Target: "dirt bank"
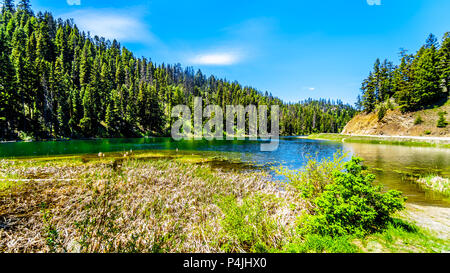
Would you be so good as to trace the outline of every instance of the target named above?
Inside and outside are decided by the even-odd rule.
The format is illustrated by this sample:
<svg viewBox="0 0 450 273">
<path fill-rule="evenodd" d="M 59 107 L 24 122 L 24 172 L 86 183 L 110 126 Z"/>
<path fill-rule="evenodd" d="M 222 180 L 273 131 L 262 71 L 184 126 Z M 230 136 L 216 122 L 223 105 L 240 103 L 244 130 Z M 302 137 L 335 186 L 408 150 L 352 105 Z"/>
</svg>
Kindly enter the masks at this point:
<svg viewBox="0 0 450 273">
<path fill-rule="evenodd" d="M 437 122 L 439 118 L 439 112 L 446 112 L 446 120 L 450 122 L 450 106 L 447 102 L 447 104 L 438 108 L 402 114 L 399 110 L 389 110 L 381 121 L 379 121 L 377 113 L 362 113 L 354 117 L 345 127 L 342 134 L 351 135 L 364 135 L 399 136 L 413 136 L 446 137 L 450 137 L 450 126 L 443 128 L 437 128 Z M 419 115 L 422 122 L 417 122 Z"/>
</svg>

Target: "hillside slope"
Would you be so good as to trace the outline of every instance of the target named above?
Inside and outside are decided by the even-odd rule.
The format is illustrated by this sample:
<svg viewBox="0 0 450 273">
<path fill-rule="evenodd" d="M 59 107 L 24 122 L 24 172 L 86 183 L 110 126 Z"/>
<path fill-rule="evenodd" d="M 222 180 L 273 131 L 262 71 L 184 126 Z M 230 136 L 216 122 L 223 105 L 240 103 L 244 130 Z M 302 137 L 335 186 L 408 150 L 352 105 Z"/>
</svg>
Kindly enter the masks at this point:
<svg viewBox="0 0 450 273">
<path fill-rule="evenodd" d="M 438 128 L 437 124 L 439 117 L 439 112 L 444 112 L 448 113 L 445 115 L 447 122 L 450 122 L 450 104 L 448 101 L 445 105 L 436 108 L 402 114 L 399 110 L 388 110 L 384 118 L 379 122 L 377 113 L 361 113 L 355 116 L 344 128 L 342 134 L 351 135 L 374 135 L 397 136 L 425 136 L 446 137 L 450 137 L 450 124 L 445 128 Z M 421 124 L 414 124 L 419 115 L 423 121 Z"/>
</svg>

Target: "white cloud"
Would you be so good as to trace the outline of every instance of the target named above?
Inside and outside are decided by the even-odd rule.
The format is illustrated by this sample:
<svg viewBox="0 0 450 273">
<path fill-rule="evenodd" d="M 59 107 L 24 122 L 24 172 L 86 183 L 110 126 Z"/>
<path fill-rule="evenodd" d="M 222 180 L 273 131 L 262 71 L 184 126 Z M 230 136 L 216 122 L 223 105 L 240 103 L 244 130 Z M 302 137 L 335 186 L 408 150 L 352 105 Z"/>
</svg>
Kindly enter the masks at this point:
<svg viewBox="0 0 450 273">
<path fill-rule="evenodd" d="M 265 45 L 272 35 L 276 24 L 276 22 L 270 18 L 253 18 L 240 23 L 222 28 L 217 30 L 216 36 L 209 37 L 201 44 L 189 44 L 177 52 L 184 63 L 191 65 L 216 66 L 230 66 L 257 58 L 260 58 L 263 53 Z"/>
<path fill-rule="evenodd" d="M 381 0 L 367 0 L 367 4 L 371 6 L 377 5 L 377 6 L 381 5 Z"/>
<path fill-rule="evenodd" d="M 81 5 L 81 0 L 66 0 L 67 4 L 72 6 L 75 5 L 79 5 L 77 6 Z"/>
<path fill-rule="evenodd" d="M 234 53 L 213 53 L 207 54 L 209 53 L 205 54 L 200 54 L 190 59 L 190 63 L 197 65 L 211 65 L 224 66 L 231 65 L 235 64 L 240 61 L 240 57 L 238 54 Z"/>
<path fill-rule="evenodd" d="M 116 39 L 121 42 L 141 42 L 150 43 L 155 41 L 156 39 L 153 34 L 149 31 L 149 27 L 143 23 L 135 12 L 122 12 L 118 10 L 78 10 L 68 14 L 60 15 L 64 18 L 73 18 L 76 24 L 81 30 L 88 31 L 93 35 L 97 35 L 100 37 L 104 37 L 108 39 Z M 131 16 L 127 14 L 133 14 L 136 16 Z"/>
<path fill-rule="evenodd" d="M 313 87 L 307 88 L 311 91 L 315 91 L 315 88 Z"/>
</svg>

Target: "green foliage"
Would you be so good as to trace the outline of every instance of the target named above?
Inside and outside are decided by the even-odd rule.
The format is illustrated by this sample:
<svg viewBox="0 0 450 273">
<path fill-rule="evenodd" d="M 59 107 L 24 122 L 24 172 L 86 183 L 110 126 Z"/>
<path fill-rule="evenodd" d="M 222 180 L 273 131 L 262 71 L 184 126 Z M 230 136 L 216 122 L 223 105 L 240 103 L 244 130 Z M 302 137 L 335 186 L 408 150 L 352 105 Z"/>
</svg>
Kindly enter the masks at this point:
<svg viewBox="0 0 450 273">
<path fill-rule="evenodd" d="M 444 99 L 447 99 L 449 80 L 450 41 L 450 37 L 448 33 L 444 35 L 442 44 L 440 47 L 434 34 L 429 36 L 425 45 L 415 55 L 407 54 L 405 50 L 400 51 L 401 61 L 400 65 L 396 66 L 386 60 L 382 64 L 378 58 L 376 61 L 373 70 L 363 82 L 361 90 L 362 92 L 362 100 L 360 104 L 366 112 L 371 112 L 375 111 L 377 105 L 381 104 L 387 99 L 395 98 L 402 113 L 418 110 L 422 108 L 432 106 Z"/>
<path fill-rule="evenodd" d="M 42 217 L 44 224 L 44 230 L 46 241 L 47 246 L 49 247 L 49 251 L 53 253 L 54 253 L 61 250 L 62 248 L 61 239 L 60 241 L 59 234 L 57 228 L 53 222 L 53 217 L 50 210 L 49 209 L 47 204 L 43 203 L 41 205 L 41 209 Z"/>
<path fill-rule="evenodd" d="M 307 212 L 303 207 L 306 200 L 300 198 L 287 186 L 285 194 L 281 194 L 274 188 L 267 189 L 267 181 L 261 180 L 255 185 L 241 182 L 251 177 L 245 174 L 216 172 L 208 166 L 201 167 L 195 164 L 178 162 L 179 160 L 191 162 L 205 157 L 188 155 L 175 159 L 168 159 L 169 153 L 148 153 L 143 159 L 158 156 L 159 160 L 125 160 L 120 167 L 114 167 L 115 158 L 90 159 L 87 167 L 85 159 L 78 157 L 48 157 L 29 160 L 2 160 L 0 170 L 7 183 L 14 183 L 4 188 L 3 210 L 7 213 L 18 206 L 23 206 L 22 211 L 35 211 L 36 205 L 42 203 L 41 214 L 29 213 L 23 216 L 31 228 L 40 224 L 41 228 L 27 233 L 19 233 L 7 228 L 8 236 L 1 238 L 0 250 L 7 252 L 20 252 L 27 251 L 23 246 L 7 244 L 8 240 L 36 240 L 32 251 L 41 252 L 53 251 L 60 252 L 108 252 L 155 253 L 203 251 L 232 252 L 354 253 L 352 252 L 449 252 L 449 241 L 435 238 L 432 234 L 406 222 L 391 217 L 385 228 L 360 239 L 353 234 L 338 236 L 318 234 L 317 230 L 311 229 L 305 234 L 304 226 L 295 224 L 296 215 Z M 58 183 L 58 188 L 50 181 L 39 185 L 40 190 L 36 191 L 34 183 L 20 183 L 11 181 L 25 177 L 29 174 L 48 173 L 48 168 L 60 170 L 53 178 L 70 176 L 78 182 Z M 22 192 L 26 192 L 34 202 L 23 203 Z M 53 202 L 69 195 L 71 199 L 79 202 Z M 35 222 L 37 216 L 42 219 L 42 223 Z M 340 202 L 336 207 L 345 210 Z M 45 202 L 51 202 L 52 206 L 48 206 Z"/>
<path fill-rule="evenodd" d="M 386 193 L 382 193 L 380 187 L 373 186 L 372 183 L 375 179 L 374 175 L 365 173 L 366 168 L 361 164 L 362 160 L 354 157 L 351 161 L 345 164 L 346 172 L 335 172 L 334 177 L 334 183 L 327 185 L 322 195 L 315 199 L 316 210 L 314 215 L 306 217 L 302 220 L 304 225 L 303 229 L 308 233 L 316 233 L 321 235 L 340 236 L 351 235 L 362 236 L 383 230 L 392 219 L 391 214 L 404 208 L 403 204 L 404 200 L 401 193 L 397 191 L 390 191 Z"/>
<path fill-rule="evenodd" d="M 285 252 L 290 253 L 354 253 L 358 252 L 358 248 L 354 244 L 350 242 L 351 237 L 347 236 L 338 237 L 324 236 L 316 234 L 307 234 L 304 238 L 296 240 L 295 242 L 288 244 L 285 248 Z"/>
<path fill-rule="evenodd" d="M 443 40 L 441 46 L 438 53 L 439 57 L 439 68 L 441 79 L 443 83 L 443 85 L 447 92 L 449 92 L 450 90 L 450 32 L 446 32 L 443 38 Z"/>
<path fill-rule="evenodd" d="M 373 252 L 406 253 L 416 253 L 420 252 L 429 253 L 445 253 L 449 251 L 450 247 L 448 240 L 442 239 L 432 236 L 429 231 L 423 230 L 416 226 L 403 220 L 394 218 L 388 225 L 383 232 L 371 235 L 361 240 L 361 244 L 364 248 L 363 250 L 367 252 Z M 376 245 L 375 249 L 371 249 L 370 245 Z"/>
<path fill-rule="evenodd" d="M 444 112 L 439 112 L 439 118 L 437 122 L 437 127 L 439 128 L 443 128 L 447 127 L 448 123 L 446 120 L 445 115 L 448 113 Z"/>
<path fill-rule="evenodd" d="M 392 110 L 394 110 L 394 106 L 391 100 L 392 99 L 387 99 L 387 106 L 386 104 L 387 109 Z"/>
<path fill-rule="evenodd" d="M 378 121 L 382 121 L 385 116 L 387 111 L 386 107 L 382 104 L 379 109 L 378 114 Z"/>
<path fill-rule="evenodd" d="M 333 177 L 336 170 L 344 170 L 344 161 L 347 156 L 348 155 L 342 152 L 337 152 L 331 159 L 327 158 L 320 161 L 310 157 L 306 166 L 302 170 L 298 171 L 290 170 L 284 167 L 280 167 L 275 170 L 278 175 L 285 177 L 287 183 L 292 186 L 300 192 L 303 198 L 312 199 L 316 198 L 324 191 L 325 187 L 333 182 Z"/>
<path fill-rule="evenodd" d="M 260 253 L 269 252 L 275 245 L 269 239 L 272 233 L 278 228 L 276 222 L 270 219 L 267 210 L 264 206 L 263 196 L 256 196 L 244 199 L 241 204 L 234 196 L 227 197 L 220 201 L 219 205 L 225 215 L 220 225 L 223 227 L 223 243 L 220 248 L 226 252 L 253 252 Z"/>
<path fill-rule="evenodd" d="M 210 104 L 220 105 L 223 109 L 226 105 L 279 105 L 281 109 L 281 133 L 287 135 L 302 135 L 314 132 L 323 132 L 338 133 L 354 115 L 356 110 L 340 101 L 308 100 L 293 104 L 284 102 L 268 93 L 263 93 L 253 88 L 212 76 L 206 77 L 200 70 L 195 73 L 192 67 L 183 68 L 179 65 L 157 65 L 145 58 L 137 58 L 115 40 L 111 41 L 97 37 L 93 38 L 78 29 L 72 21 L 53 18 L 52 14 L 47 12 L 34 15 L 31 9 L 30 1 L 21 0 L 15 12 L 11 1 L 6 1 L 0 17 L 0 121 L 0 140 L 18 139 L 18 132 L 22 131 L 36 139 L 92 137 L 135 137 L 147 135 L 169 135 L 172 122 L 171 109 L 178 104 L 190 105 L 195 95 L 201 97 Z"/>
<path fill-rule="evenodd" d="M 421 115 L 418 115 L 415 120 L 414 123 L 414 125 L 419 125 L 423 123 L 423 119 L 422 119 Z"/>
</svg>

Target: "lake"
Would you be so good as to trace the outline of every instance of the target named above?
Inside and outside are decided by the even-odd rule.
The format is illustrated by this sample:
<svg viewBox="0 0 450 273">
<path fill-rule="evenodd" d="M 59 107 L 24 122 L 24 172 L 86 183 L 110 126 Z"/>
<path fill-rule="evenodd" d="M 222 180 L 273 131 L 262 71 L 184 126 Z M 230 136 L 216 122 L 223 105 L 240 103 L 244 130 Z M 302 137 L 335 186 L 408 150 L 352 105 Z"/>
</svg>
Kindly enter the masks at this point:
<svg viewBox="0 0 450 273">
<path fill-rule="evenodd" d="M 292 169 L 301 169 L 306 163 L 309 156 L 315 157 L 319 160 L 331 157 L 339 150 L 347 151 L 349 156 L 356 155 L 361 157 L 377 176 L 377 183 L 384 185 L 386 189 L 394 189 L 402 191 L 408 198 L 408 202 L 417 204 L 450 207 L 450 201 L 442 195 L 423 190 L 416 184 L 411 181 L 421 175 L 436 174 L 446 177 L 450 177 L 450 149 L 408 147 L 390 145 L 342 143 L 326 141 L 304 139 L 293 137 L 280 138 L 279 149 L 273 152 L 260 152 L 261 141 L 175 141 L 170 138 L 109 139 L 32 142 L 13 142 L 0 144 L 0 158 L 9 158 L 32 157 L 54 155 L 93 154 L 111 152 L 149 150 L 175 150 L 193 152 L 211 151 L 238 156 L 242 161 L 262 166 L 272 166 L 283 165 Z"/>
</svg>

